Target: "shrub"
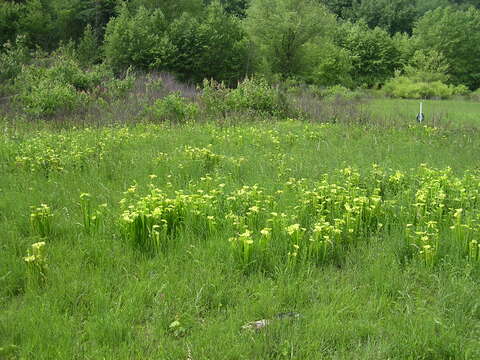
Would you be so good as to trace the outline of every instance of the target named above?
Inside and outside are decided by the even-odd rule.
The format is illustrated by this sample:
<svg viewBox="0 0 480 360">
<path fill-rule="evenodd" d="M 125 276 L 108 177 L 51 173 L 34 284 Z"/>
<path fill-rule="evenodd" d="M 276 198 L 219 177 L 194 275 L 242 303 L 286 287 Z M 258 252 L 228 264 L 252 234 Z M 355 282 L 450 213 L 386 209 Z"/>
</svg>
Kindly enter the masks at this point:
<svg viewBox="0 0 480 360">
<path fill-rule="evenodd" d="M 241 82 L 236 89 L 232 90 L 229 100 L 231 106 L 234 110 L 241 111 L 252 111 L 256 113 L 272 115 L 276 115 L 281 112 L 281 106 L 280 95 L 278 91 L 270 86 L 265 79 L 259 78 L 248 79 L 248 78 Z"/>
<path fill-rule="evenodd" d="M 454 95 L 459 95 L 464 96 L 469 94 L 470 93 L 470 89 L 466 86 L 462 84 L 458 85 L 459 86 L 454 87 Z"/>
<path fill-rule="evenodd" d="M 286 109 L 281 99 L 281 95 L 279 91 L 268 84 L 266 80 L 262 78 L 247 78 L 234 89 L 229 89 L 224 86 L 213 81 L 204 81 L 204 90 L 202 96 L 202 100 L 208 112 L 215 114 L 222 113 L 225 115 L 230 112 L 237 113 L 249 113 L 274 116 L 284 113 Z"/>
<path fill-rule="evenodd" d="M 437 98 L 446 99 L 454 95 L 460 95 L 465 94 L 467 90 L 465 86 L 461 85 L 456 87 L 452 85 L 447 85 L 440 81 L 428 82 L 421 82 L 415 81 L 408 77 L 404 76 L 396 76 L 396 77 L 388 81 L 385 85 L 383 89 L 386 95 L 393 97 L 416 99 L 424 99 Z"/>
<path fill-rule="evenodd" d="M 6 42 L 3 46 L 3 51 L 4 52 L 0 51 L 0 83 L 11 84 L 16 77 L 22 70 L 22 65 L 26 64 L 31 58 L 29 49 L 26 44 L 26 39 L 22 36 L 18 36 L 15 43 Z"/>
<path fill-rule="evenodd" d="M 186 99 L 181 96 L 179 92 L 174 92 L 161 99 L 156 100 L 155 103 L 147 108 L 147 113 L 156 120 L 167 121 L 172 121 L 178 123 L 182 123 L 194 119 L 198 111 L 198 107 L 196 104 L 187 102 Z"/>
<path fill-rule="evenodd" d="M 42 79 L 21 92 L 17 97 L 17 99 L 23 106 L 25 111 L 30 114 L 36 116 L 45 116 L 52 115 L 61 110 L 71 111 L 87 101 L 89 97 L 84 93 L 78 93 L 72 85 L 63 83 L 53 82 L 47 79 Z"/>
<path fill-rule="evenodd" d="M 107 80 L 107 90 L 111 90 L 111 94 L 105 91 L 103 96 L 121 95 L 119 91 L 115 91 L 115 87 L 131 87 L 131 80 L 125 84 L 114 80 L 111 72 L 104 66 L 95 66 L 89 71 L 83 70 L 75 59 L 59 54 L 55 54 L 50 58 L 37 58 L 35 64 L 24 66 L 15 80 L 14 86 L 17 91 L 16 102 L 28 113 L 35 116 L 49 116 L 61 111 L 73 111 L 85 105 L 94 94 L 99 95 L 98 91 L 103 83 Z"/>
<path fill-rule="evenodd" d="M 25 5 L 18 22 L 19 24 L 19 32 L 26 35 L 30 46 L 39 46 L 45 50 L 53 50 L 58 43 L 59 40 L 62 39 L 63 31 L 55 31 L 55 16 L 52 12 L 51 4 L 49 2 L 42 0 L 30 0 L 28 1 L 24 1 Z"/>
<path fill-rule="evenodd" d="M 394 78 L 390 80 L 385 84 L 384 89 L 387 95 L 395 97 L 419 99 L 422 98 L 448 98 L 454 95 L 466 95 L 470 90 L 464 85 L 455 86 L 446 84 L 450 77 L 448 74 L 449 65 L 442 53 L 435 50 L 418 50 L 414 52 L 408 63 L 404 67 L 402 76 L 398 71 Z"/>
<path fill-rule="evenodd" d="M 231 110 L 227 101 L 232 89 L 227 88 L 223 83 L 219 83 L 213 80 L 204 80 L 202 92 L 201 97 L 202 102 L 207 112 L 214 115 L 221 114 L 224 116 Z"/>
<path fill-rule="evenodd" d="M 202 46 L 201 54 L 197 60 L 198 72 L 196 79 L 199 83 L 205 78 L 214 78 L 219 81 L 224 81 L 229 85 L 233 85 L 245 76 L 248 70 L 249 55 L 246 36 L 241 23 L 236 17 L 226 13 L 222 5 L 218 1 L 214 1 L 207 7 L 205 17 L 197 30 L 199 42 Z"/>
<path fill-rule="evenodd" d="M 100 85 L 105 77 L 109 75 L 106 69 L 98 66 L 91 71 L 83 71 L 80 66 L 75 60 L 62 57 L 55 61 L 54 65 L 48 68 L 46 75 L 50 80 L 70 84 L 77 90 L 82 91 L 89 91 L 95 87 Z"/>
</svg>

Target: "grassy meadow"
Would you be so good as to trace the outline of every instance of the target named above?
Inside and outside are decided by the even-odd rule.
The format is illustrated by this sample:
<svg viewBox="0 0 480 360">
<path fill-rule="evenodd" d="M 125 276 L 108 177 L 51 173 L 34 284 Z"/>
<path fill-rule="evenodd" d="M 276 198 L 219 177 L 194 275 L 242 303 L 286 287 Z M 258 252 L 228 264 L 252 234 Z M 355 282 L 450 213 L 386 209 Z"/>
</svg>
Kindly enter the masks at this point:
<svg viewBox="0 0 480 360">
<path fill-rule="evenodd" d="M 423 100 L 423 111 L 426 116 L 430 126 L 455 128 L 464 127 L 478 127 L 479 122 L 480 102 L 476 101 L 442 100 Z M 397 121 L 401 122 L 415 120 L 415 116 L 419 110 L 419 104 L 420 100 L 398 99 L 380 98 L 382 99 L 375 99 L 366 106 L 368 107 L 376 117 L 382 118 L 387 121 Z"/>
<path fill-rule="evenodd" d="M 144 123 L 103 127 L 2 121 L 0 131 L 0 359 L 476 359 L 480 358 L 480 172 L 479 103 L 456 101 L 425 102 L 426 124 L 417 124 L 414 120 L 419 102 L 375 100 L 368 105 L 381 121 L 363 124 L 319 123 L 289 119 L 231 123 L 209 122 L 178 125 Z M 241 328 L 246 324 L 261 319 L 270 320 L 262 329 Z"/>
</svg>

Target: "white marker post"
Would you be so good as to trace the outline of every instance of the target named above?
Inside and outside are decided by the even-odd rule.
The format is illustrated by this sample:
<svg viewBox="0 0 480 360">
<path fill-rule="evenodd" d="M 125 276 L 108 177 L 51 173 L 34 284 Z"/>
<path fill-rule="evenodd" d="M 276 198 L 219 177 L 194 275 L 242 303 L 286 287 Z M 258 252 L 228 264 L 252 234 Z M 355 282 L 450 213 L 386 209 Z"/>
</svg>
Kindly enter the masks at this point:
<svg viewBox="0 0 480 360">
<path fill-rule="evenodd" d="M 419 123 L 423 122 L 425 117 L 424 118 L 423 109 L 423 102 L 420 102 L 420 112 L 418 113 L 416 118 Z"/>
</svg>

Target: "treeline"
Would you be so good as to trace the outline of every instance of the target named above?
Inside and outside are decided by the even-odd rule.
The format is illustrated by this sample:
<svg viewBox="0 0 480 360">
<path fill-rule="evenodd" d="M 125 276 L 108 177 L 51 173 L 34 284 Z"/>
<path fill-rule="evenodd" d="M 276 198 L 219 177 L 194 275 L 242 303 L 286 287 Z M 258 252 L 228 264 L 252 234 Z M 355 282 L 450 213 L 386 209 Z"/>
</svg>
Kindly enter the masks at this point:
<svg viewBox="0 0 480 360">
<path fill-rule="evenodd" d="M 174 74 L 182 81 L 201 83 L 203 79 L 214 79 L 232 87 L 249 75 L 259 74 L 271 82 L 303 83 L 321 87 L 339 85 L 349 88 L 378 88 L 383 86 L 389 95 L 403 97 L 446 97 L 480 88 L 480 0 L 154 0 L 42 0 L 4 1 L 0 3 L 0 81 L 13 84 L 21 66 L 31 63 L 33 57 L 67 51 L 83 70 L 101 64 L 115 75 L 122 75 L 129 69 L 145 71 L 164 71 Z"/>
</svg>

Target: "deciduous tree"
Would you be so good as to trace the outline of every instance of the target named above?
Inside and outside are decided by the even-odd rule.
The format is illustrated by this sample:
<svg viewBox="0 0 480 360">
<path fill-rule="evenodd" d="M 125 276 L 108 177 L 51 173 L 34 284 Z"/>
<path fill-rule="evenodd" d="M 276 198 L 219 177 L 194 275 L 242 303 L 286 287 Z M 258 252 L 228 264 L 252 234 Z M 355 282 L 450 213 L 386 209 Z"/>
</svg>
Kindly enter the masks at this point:
<svg viewBox="0 0 480 360">
<path fill-rule="evenodd" d="M 451 76 L 451 81 L 456 84 L 465 84 L 472 89 L 480 87 L 480 11 L 474 8 L 470 8 L 466 10 L 461 10 L 450 7 L 448 8 L 440 8 L 430 12 L 420 19 L 414 30 L 414 39 L 419 49 L 431 49 L 443 54 L 449 66 L 448 74 Z"/>
<path fill-rule="evenodd" d="M 322 4 L 312 0 L 253 0 L 251 5 L 247 12 L 247 18 L 245 22 L 247 31 L 256 48 L 258 56 L 258 62 L 264 71 L 279 75 L 284 78 L 300 75 L 303 71 L 306 59 L 307 44 L 326 38 L 335 24 L 334 18 Z"/>
</svg>

